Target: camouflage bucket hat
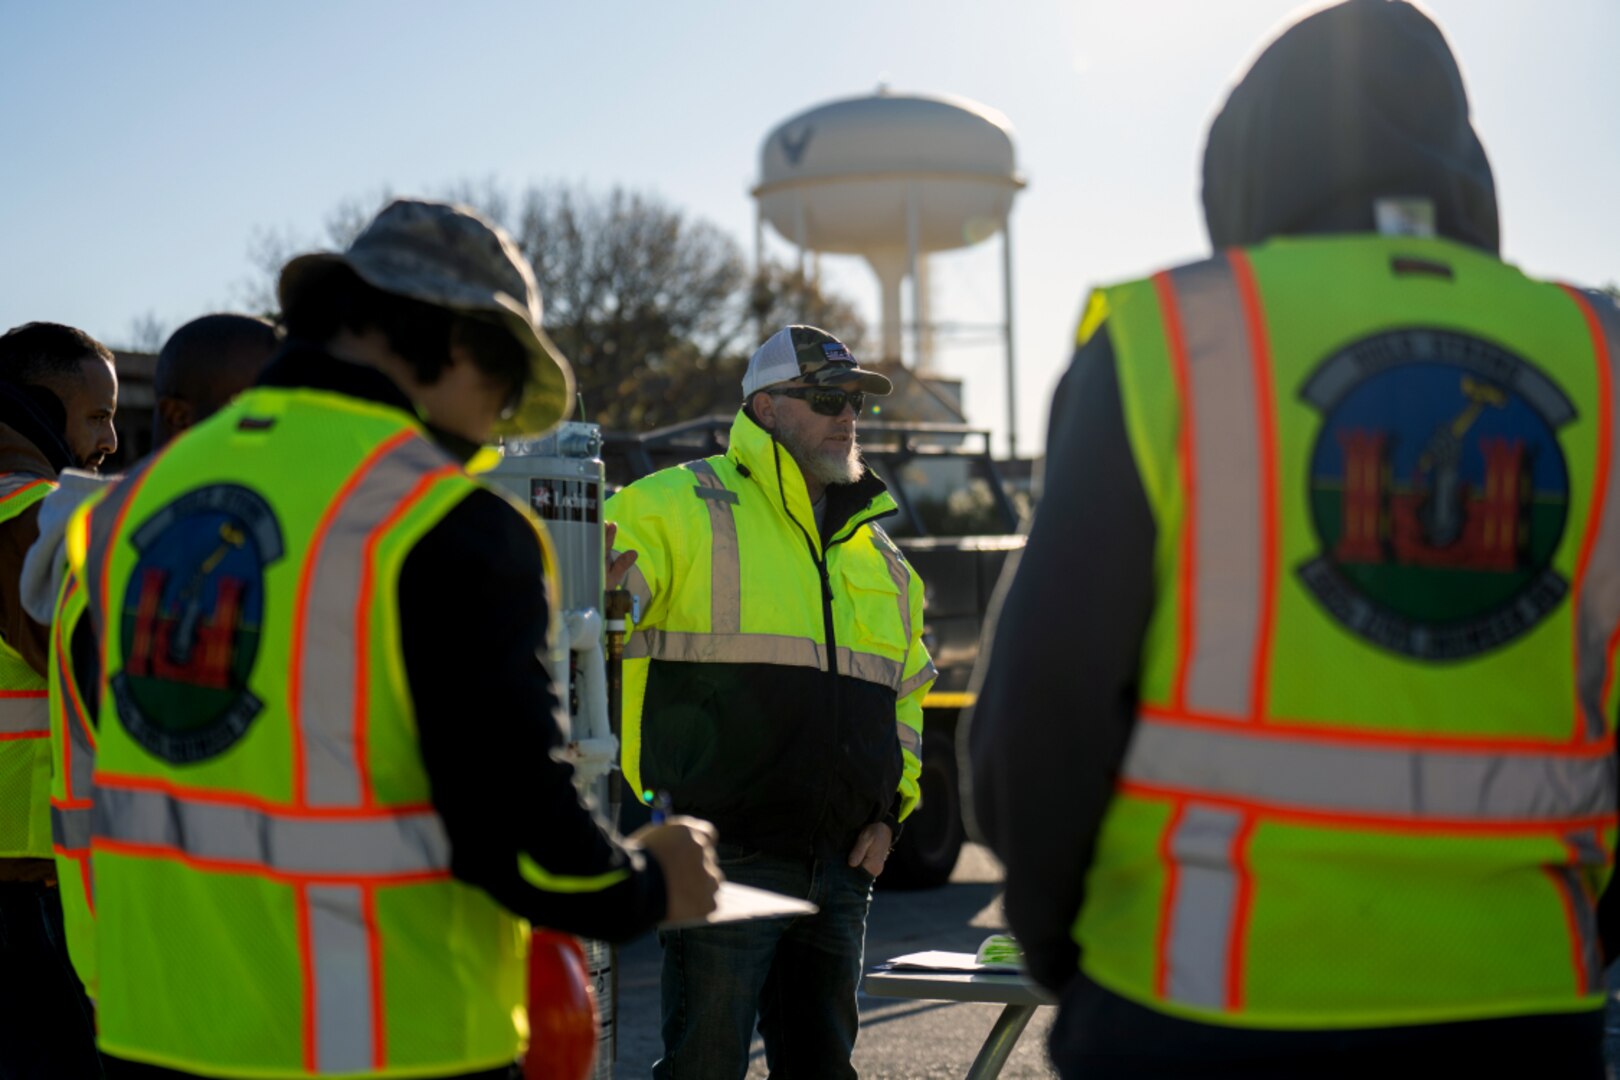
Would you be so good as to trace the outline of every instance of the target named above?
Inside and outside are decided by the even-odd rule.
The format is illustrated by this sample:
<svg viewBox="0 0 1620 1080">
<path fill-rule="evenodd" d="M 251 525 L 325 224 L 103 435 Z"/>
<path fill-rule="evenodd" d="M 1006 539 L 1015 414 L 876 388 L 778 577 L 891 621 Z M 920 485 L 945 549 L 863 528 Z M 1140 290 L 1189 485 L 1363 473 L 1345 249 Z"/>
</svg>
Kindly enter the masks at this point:
<svg viewBox="0 0 1620 1080">
<path fill-rule="evenodd" d="M 500 435 L 536 434 L 549 430 L 568 415 L 573 401 L 573 378 L 569 364 L 541 329 L 542 300 L 528 262 L 503 230 L 467 207 L 423 200 L 399 199 L 384 208 L 344 252 L 311 253 L 294 258 L 281 270 L 279 295 L 283 310 L 304 290 L 315 287 L 335 269 L 345 266 L 373 288 L 470 315 L 495 318 L 522 344 L 530 357 L 530 371 L 522 398 L 514 413 L 496 427 Z"/>
</svg>

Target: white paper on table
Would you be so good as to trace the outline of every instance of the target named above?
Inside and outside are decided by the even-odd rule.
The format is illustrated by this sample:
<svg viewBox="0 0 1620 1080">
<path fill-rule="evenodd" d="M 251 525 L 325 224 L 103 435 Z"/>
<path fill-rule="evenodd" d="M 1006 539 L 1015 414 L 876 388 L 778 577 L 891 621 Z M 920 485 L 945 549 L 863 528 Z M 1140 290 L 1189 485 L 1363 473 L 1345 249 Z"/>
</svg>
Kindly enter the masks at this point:
<svg viewBox="0 0 1620 1080">
<path fill-rule="evenodd" d="M 706 916 L 658 924 L 662 930 L 682 929 L 729 922 L 772 917 L 786 917 L 815 914 L 819 909 L 811 902 L 753 887 L 727 881 L 721 883 L 716 896 L 717 908 Z"/>
<path fill-rule="evenodd" d="M 888 960 L 882 966 L 883 970 L 900 971 L 911 970 L 956 973 L 1006 973 L 1019 971 L 1018 966 L 1013 964 L 987 964 L 978 961 L 974 953 L 966 953 L 932 950 L 908 954 Z"/>
</svg>

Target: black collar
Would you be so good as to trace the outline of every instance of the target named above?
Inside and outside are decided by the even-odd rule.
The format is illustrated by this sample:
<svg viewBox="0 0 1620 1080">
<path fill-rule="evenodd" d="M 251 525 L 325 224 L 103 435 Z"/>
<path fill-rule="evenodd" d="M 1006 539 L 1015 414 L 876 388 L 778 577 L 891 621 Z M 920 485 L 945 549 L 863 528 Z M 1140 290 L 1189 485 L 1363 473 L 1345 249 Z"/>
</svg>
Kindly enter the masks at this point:
<svg viewBox="0 0 1620 1080">
<path fill-rule="evenodd" d="M 298 339 L 289 339 L 277 352 L 258 380 L 257 385 L 269 387 L 314 389 L 332 392 L 398 409 L 425 427 L 436 444 L 464 465 L 482 448 L 477 443 L 431 425 L 420 417 L 413 402 L 393 380 L 376 368 L 339 359 L 317 345 Z"/>
</svg>

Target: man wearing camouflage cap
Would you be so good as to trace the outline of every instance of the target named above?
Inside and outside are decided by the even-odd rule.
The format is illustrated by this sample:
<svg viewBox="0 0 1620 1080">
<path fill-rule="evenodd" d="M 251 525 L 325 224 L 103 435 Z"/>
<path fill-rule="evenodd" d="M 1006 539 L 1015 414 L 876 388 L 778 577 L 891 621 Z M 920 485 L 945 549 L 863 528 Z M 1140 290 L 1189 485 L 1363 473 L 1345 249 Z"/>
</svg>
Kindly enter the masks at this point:
<svg viewBox="0 0 1620 1080">
<path fill-rule="evenodd" d="M 856 995 L 870 894 L 902 819 L 918 804 L 923 697 L 936 674 L 922 641 L 923 584 L 876 522 L 898 510 L 882 481 L 864 468 L 854 430 L 866 394 L 888 394 L 889 379 L 861 368 L 842 342 L 816 327 L 790 326 L 774 334 L 752 357 L 742 384 L 744 400 L 724 454 L 662 471 L 628 486 L 606 505 L 625 549 L 638 552 L 627 581 L 640 605 L 626 654 L 623 762 L 626 779 L 646 798 L 715 822 L 722 867 L 729 879 L 810 900 L 820 906 L 818 915 L 665 932 L 662 983 L 664 1056 L 654 1068 L 656 1078 L 742 1078 L 757 1017 L 773 1077 L 848 1078 L 858 1022 Z"/>
<path fill-rule="evenodd" d="M 539 524 L 472 477 L 465 466 L 497 430 L 539 432 L 559 421 L 571 396 L 569 369 L 539 329 L 541 305 L 529 268 L 505 234 L 464 208 L 402 199 L 383 210 L 346 252 L 300 256 L 285 267 L 279 287 L 290 338 L 253 389 L 156 455 L 76 518 L 68 548 L 102 642 L 74 672 L 99 734 L 93 816 L 100 1043 L 112 1075 L 514 1077 L 524 1038 L 525 919 L 592 937 L 623 941 L 665 918 L 693 918 L 712 910 L 717 883 L 708 825 L 687 818 L 621 840 L 590 816 L 552 752 L 561 742 L 553 684 L 539 662 L 548 632 L 549 545 Z"/>
</svg>

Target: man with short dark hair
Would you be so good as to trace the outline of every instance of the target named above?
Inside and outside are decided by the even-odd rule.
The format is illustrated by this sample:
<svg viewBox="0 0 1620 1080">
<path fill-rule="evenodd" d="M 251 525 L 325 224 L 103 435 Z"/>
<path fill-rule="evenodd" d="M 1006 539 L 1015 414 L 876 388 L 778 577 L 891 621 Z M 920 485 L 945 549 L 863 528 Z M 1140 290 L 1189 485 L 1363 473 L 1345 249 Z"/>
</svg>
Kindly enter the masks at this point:
<svg viewBox="0 0 1620 1080">
<path fill-rule="evenodd" d="M 71 644 L 87 605 L 81 582 L 67 574 L 66 527 L 78 506 L 104 487 L 121 479 L 70 469 L 59 474 L 59 486 L 39 505 L 38 536 L 23 565 L 22 600 L 30 616 L 51 629 L 48 699 L 51 725 L 51 828 L 67 950 L 78 976 L 92 1000 L 97 996 L 92 882 L 88 871 L 95 745 L 73 684 L 75 661 Z M 160 353 L 154 381 L 157 396 L 154 453 L 195 424 L 204 421 L 253 383 L 280 343 L 274 324 L 260 318 L 235 314 L 209 314 L 187 323 L 172 334 Z"/>
<path fill-rule="evenodd" d="M 588 936 L 623 941 L 665 919 L 699 918 L 713 909 L 718 885 L 708 825 L 686 818 L 619 839 L 581 803 L 560 749 L 557 695 L 545 666 L 554 562 L 541 524 L 467 471 L 504 419 L 511 433 L 545 431 L 567 414 L 570 370 L 540 329 L 540 298 L 527 262 L 505 234 L 465 207 L 402 199 L 387 206 L 345 252 L 303 255 L 284 267 L 279 290 L 291 337 L 253 389 L 136 469 L 73 519 L 68 550 L 101 646 L 75 655 L 75 681 L 97 728 L 93 830 L 99 1041 L 112 1076 L 514 1078 L 524 1042 L 525 920 Z"/>
<path fill-rule="evenodd" d="M 117 379 L 112 351 L 81 330 L 55 323 L 31 322 L 0 335 L 0 386 L 21 392 L 21 400 L 12 400 L 8 415 L 0 419 L 15 427 L 20 420 L 31 427 L 24 435 L 56 464 L 55 472 L 67 466 L 94 469 L 116 451 L 118 443 L 114 422 L 117 402 Z"/>
<path fill-rule="evenodd" d="M 64 467 L 94 467 L 117 448 L 113 425 L 117 387 L 111 352 L 83 331 L 60 324 L 33 322 L 0 335 L 0 973 L 0 1074 L 27 1079 L 98 1075 L 89 1007 L 65 952 L 50 828 L 50 747 L 46 703 L 47 629 L 28 616 L 20 596 L 23 561 L 38 532 L 39 505 Z"/>
<path fill-rule="evenodd" d="M 160 446 L 187 428 L 207 418 L 253 382 L 279 344 L 276 328 L 268 320 L 230 312 L 205 315 L 184 324 L 170 336 L 159 354 L 153 381 L 155 401 L 154 443 Z"/>
<path fill-rule="evenodd" d="M 726 453 L 646 476 L 609 499 L 605 513 L 635 557 L 627 582 L 641 604 L 626 652 L 623 768 L 634 792 L 716 822 L 722 868 L 730 879 L 815 902 L 816 916 L 665 931 L 662 992 L 664 1054 L 653 1075 L 672 1080 L 741 1080 L 756 1019 L 773 1077 L 852 1078 L 851 1055 L 859 1026 L 856 997 L 871 890 L 903 820 L 919 802 L 923 699 L 936 674 L 923 641 L 923 584 L 879 525 L 898 505 L 860 457 L 856 428 L 866 395 L 891 392 L 887 377 L 860 367 L 844 343 L 815 326 L 789 326 L 772 335 L 750 359 Z"/>
</svg>

